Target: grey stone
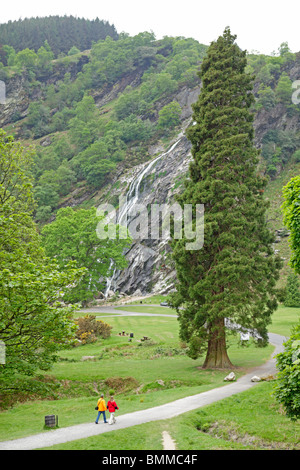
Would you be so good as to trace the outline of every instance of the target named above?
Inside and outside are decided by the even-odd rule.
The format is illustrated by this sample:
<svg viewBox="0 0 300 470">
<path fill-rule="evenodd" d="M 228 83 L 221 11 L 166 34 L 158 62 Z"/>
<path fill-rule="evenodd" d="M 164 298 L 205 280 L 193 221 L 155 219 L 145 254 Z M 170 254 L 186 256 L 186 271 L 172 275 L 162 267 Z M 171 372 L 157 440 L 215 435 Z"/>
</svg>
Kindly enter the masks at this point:
<svg viewBox="0 0 300 470">
<path fill-rule="evenodd" d="M 234 381 L 236 380 L 236 376 L 235 376 L 234 372 L 232 372 L 228 374 L 224 379 L 224 381 Z"/>
<path fill-rule="evenodd" d="M 260 382 L 261 380 L 261 378 L 260 377 L 255 375 L 255 377 L 254 375 L 251 379 L 251 382 Z"/>
</svg>

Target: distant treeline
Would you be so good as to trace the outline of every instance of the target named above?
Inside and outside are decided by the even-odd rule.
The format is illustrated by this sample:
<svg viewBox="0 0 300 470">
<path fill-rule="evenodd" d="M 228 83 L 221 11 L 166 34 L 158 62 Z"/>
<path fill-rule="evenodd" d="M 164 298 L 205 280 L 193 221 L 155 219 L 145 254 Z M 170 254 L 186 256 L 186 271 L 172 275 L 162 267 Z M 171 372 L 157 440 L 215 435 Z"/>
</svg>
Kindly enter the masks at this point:
<svg viewBox="0 0 300 470">
<path fill-rule="evenodd" d="M 118 34 L 114 26 L 105 21 L 97 19 L 91 20 L 69 16 L 50 16 L 46 17 L 26 18 L 22 20 L 10 21 L 4 24 L 0 24 L 0 44 L 12 46 L 17 52 L 27 48 L 37 51 L 47 41 L 56 57 L 61 53 L 67 54 L 70 49 L 74 46 L 82 51 L 91 48 L 92 43 L 104 39 L 108 36 L 118 40 Z"/>
</svg>

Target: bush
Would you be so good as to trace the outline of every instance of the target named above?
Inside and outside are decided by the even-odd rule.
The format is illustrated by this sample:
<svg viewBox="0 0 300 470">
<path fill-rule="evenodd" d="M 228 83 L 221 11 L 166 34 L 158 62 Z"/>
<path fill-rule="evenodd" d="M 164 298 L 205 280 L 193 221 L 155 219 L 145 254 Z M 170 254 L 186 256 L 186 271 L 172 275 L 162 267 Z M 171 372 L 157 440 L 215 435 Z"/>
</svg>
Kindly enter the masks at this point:
<svg viewBox="0 0 300 470">
<path fill-rule="evenodd" d="M 287 307 L 300 307 L 300 298 L 299 281 L 298 276 L 294 273 L 290 273 L 287 280 L 286 291 L 286 295 L 284 301 L 284 305 Z"/>
<path fill-rule="evenodd" d="M 293 421 L 300 419 L 300 322 L 293 328 L 291 338 L 284 344 L 285 348 L 285 351 L 276 356 L 277 360 L 277 366 L 279 371 L 274 392 L 276 398 L 279 403 L 281 403 L 285 410 L 288 417 Z"/>
<path fill-rule="evenodd" d="M 279 302 L 284 303 L 287 293 L 286 291 L 286 287 L 280 287 L 282 288 L 277 288 L 276 290 L 277 298 Z"/>
<path fill-rule="evenodd" d="M 104 382 L 105 386 L 111 391 L 111 390 L 115 391 L 113 395 L 119 393 L 124 393 L 129 392 L 135 389 L 139 386 L 139 382 L 133 377 L 129 376 L 130 377 L 113 377 L 107 378 Z"/>
<path fill-rule="evenodd" d="M 106 339 L 110 337 L 112 327 L 104 322 L 100 320 L 96 320 L 96 317 L 93 315 L 88 315 L 79 318 L 74 322 L 78 327 L 76 334 L 76 338 L 84 344 L 95 342 L 99 336 L 100 338 Z"/>
<path fill-rule="evenodd" d="M 179 104 L 175 101 L 172 101 L 172 102 L 163 107 L 159 112 L 158 127 L 161 128 L 170 128 L 174 127 L 180 123 L 181 108 Z"/>
<path fill-rule="evenodd" d="M 101 338 L 106 339 L 110 337 L 112 327 L 108 324 L 104 322 L 101 320 L 96 320 L 97 328 L 97 333 Z"/>
<path fill-rule="evenodd" d="M 297 150 L 293 153 L 292 158 L 295 161 L 293 162 L 299 163 L 300 161 L 300 149 L 298 150 Z"/>
</svg>

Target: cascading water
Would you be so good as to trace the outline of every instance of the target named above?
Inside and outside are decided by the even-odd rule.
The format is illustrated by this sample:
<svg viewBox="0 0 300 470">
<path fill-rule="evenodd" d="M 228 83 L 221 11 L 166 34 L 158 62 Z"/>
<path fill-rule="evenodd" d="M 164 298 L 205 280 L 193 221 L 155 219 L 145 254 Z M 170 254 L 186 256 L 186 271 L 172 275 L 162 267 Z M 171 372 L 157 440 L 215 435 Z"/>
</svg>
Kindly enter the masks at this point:
<svg viewBox="0 0 300 470">
<path fill-rule="evenodd" d="M 128 222 L 127 217 L 134 205 L 138 203 L 140 186 L 145 176 L 147 176 L 155 163 L 173 151 L 178 144 L 182 138 L 182 137 L 174 143 L 169 149 L 168 151 L 161 154 L 157 157 L 145 165 L 145 166 L 131 183 L 128 191 L 126 195 L 126 199 L 124 205 L 120 208 L 116 223 L 123 226 L 128 226 Z M 107 279 L 105 294 L 104 294 L 106 299 L 114 281 L 116 281 L 118 273 L 117 269 L 115 267 L 112 277 Z M 113 266 L 113 261 L 111 261 L 110 268 Z"/>
</svg>

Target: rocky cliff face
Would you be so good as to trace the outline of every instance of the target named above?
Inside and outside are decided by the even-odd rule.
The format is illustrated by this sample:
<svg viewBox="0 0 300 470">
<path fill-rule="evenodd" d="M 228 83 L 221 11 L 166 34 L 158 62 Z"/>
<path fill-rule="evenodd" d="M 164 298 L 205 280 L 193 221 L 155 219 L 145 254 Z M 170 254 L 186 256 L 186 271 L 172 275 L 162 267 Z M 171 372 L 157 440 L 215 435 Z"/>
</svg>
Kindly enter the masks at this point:
<svg viewBox="0 0 300 470">
<path fill-rule="evenodd" d="M 147 208 L 149 233 L 147 238 L 133 240 L 132 246 L 126 254 L 128 267 L 121 272 L 116 273 L 111 286 L 111 290 L 131 294 L 135 294 L 151 292 L 165 292 L 172 288 L 175 275 L 170 256 L 171 250 L 167 239 L 162 238 L 158 239 L 151 238 L 151 230 L 158 221 L 151 221 L 151 214 L 154 205 L 173 204 L 175 194 L 179 191 L 187 172 L 191 156 L 190 152 L 191 146 L 189 141 L 182 134 L 178 136 L 177 144 L 171 151 L 163 152 L 151 169 L 147 171 L 149 163 L 139 166 L 138 171 L 132 173 L 131 180 L 126 180 L 130 183 L 139 175 L 141 170 L 147 170 L 141 182 L 137 203 Z"/>
<path fill-rule="evenodd" d="M 1 105 L 0 120 L 0 127 L 3 127 L 16 121 L 25 118 L 28 114 L 28 109 L 30 102 L 42 99 L 42 88 L 43 84 L 54 84 L 61 80 L 63 80 L 66 73 L 69 73 L 71 78 L 75 78 L 78 73 L 81 72 L 83 67 L 88 61 L 87 55 L 83 54 L 78 61 L 70 63 L 66 65 L 64 63 L 54 62 L 52 72 L 48 75 L 37 75 L 36 78 L 41 85 L 41 87 L 37 86 L 35 87 L 31 86 L 26 72 L 22 72 L 21 74 L 16 74 L 6 80 L 6 96 L 5 103 Z"/>
<path fill-rule="evenodd" d="M 189 163 L 191 159 L 191 144 L 184 134 L 187 126 L 191 124 L 192 112 L 192 105 L 198 98 L 200 91 L 200 86 L 193 89 L 183 88 L 176 97 L 182 109 L 181 120 L 182 131 L 164 148 L 160 142 L 149 148 L 150 159 L 145 163 L 141 164 L 118 176 L 111 186 L 108 198 L 106 193 L 103 198 L 109 201 L 115 200 L 121 196 L 126 196 L 131 184 L 137 181 L 142 172 L 146 172 L 139 184 L 137 203 L 147 208 L 149 216 L 149 231 L 151 227 L 151 209 L 152 205 L 173 204 L 175 194 L 180 191 L 188 172 Z M 139 295 L 149 293 L 168 292 L 172 287 L 176 275 L 171 258 L 171 250 L 168 239 L 152 239 L 150 232 L 148 238 L 142 239 L 135 239 L 126 254 L 128 265 L 122 272 L 116 272 L 109 282 L 110 295 L 114 292 Z M 113 189 L 117 180 L 118 189 Z"/>
</svg>

